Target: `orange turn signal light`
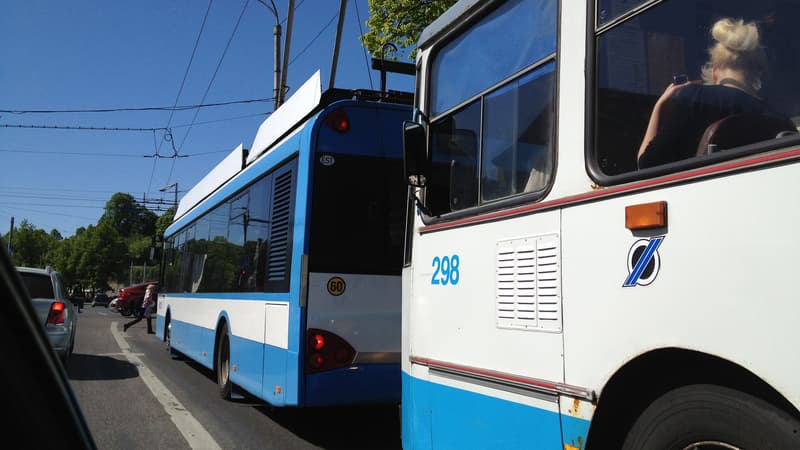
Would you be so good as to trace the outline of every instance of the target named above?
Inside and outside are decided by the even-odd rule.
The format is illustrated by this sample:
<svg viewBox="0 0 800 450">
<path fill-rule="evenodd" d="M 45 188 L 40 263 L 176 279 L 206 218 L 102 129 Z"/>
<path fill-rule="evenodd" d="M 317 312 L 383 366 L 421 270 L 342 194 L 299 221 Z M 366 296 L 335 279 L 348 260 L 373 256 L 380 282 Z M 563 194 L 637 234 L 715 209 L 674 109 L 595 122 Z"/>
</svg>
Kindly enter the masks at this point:
<svg viewBox="0 0 800 450">
<path fill-rule="evenodd" d="M 625 209 L 625 218 L 626 228 L 633 230 L 638 230 L 658 228 L 664 228 L 667 224 L 667 205 L 666 201 L 627 206 Z"/>
</svg>

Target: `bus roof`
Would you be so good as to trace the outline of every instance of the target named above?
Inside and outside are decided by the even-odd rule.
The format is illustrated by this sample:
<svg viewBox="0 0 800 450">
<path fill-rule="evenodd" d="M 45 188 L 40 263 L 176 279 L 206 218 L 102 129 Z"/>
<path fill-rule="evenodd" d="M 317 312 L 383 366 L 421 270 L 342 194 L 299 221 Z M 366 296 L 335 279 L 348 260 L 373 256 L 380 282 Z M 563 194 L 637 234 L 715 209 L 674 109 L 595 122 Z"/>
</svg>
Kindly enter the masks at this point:
<svg viewBox="0 0 800 450">
<path fill-rule="evenodd" d="M 321 93 L 320 72 L 318 71 L 308 80 L 282 105 L 261 124 L 250 151 L 239 145 L 181 198 L 177 208 L 173 224 L 202 202 L 262 155 L 279 144 L 286 138 L 301 127 L 314 114 L 336 101 L 350 99 L 408 105 L 413 104 L 413 93 L 395 91 L 381 92 L 369 90 L 331 89 Z"/>
<path fill-rule="evenodd" d="M 430 41 L 444 33 L 449 31 L 451 24 L 455 23 L 457 19 L 470 13 L 485 2 L 481 0 L 460 0 L 446 11 L 423 30 L 417 44 L 419 48 L 425 47 Z"/>
</svg>

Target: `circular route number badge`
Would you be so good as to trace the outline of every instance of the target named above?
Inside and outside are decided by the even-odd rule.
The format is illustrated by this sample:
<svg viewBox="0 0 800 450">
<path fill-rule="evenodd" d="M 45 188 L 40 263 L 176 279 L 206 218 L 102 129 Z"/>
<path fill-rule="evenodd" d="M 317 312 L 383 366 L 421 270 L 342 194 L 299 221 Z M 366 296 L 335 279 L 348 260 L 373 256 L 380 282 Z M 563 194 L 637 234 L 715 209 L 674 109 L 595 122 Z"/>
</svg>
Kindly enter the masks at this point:
<svg viewBox="0 0 800 450">
<path fill-rule="evenodd" d="M 344 293 L 346 289 L 346 283 L 342 278 L 337 276 L 338 277 L 333 277 L 328 280 L 327 285 L 327 289 L 329 293 L 334 296 L 338 296 Z"/>
</svg>

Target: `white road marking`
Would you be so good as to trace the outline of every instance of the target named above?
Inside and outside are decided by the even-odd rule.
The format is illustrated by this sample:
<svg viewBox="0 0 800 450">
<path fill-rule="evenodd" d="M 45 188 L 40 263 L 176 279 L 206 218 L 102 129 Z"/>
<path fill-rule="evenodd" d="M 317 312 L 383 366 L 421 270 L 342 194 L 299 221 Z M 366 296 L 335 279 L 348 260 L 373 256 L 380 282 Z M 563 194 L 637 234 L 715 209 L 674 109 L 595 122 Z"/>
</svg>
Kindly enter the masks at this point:
<svg viewBox="0 0 800 450">
<path fill-rule="evenodd" d="M 111 326 L 111 332 L 127 360 L 136 366 L 141 378 L 164 409 L 189 444 L 192 449 L 222 449 L 208 432 L 178 400 L 141 360 L 137 354 L 131 352 L 129 344 L 118 330 L 117 321 L 112 321 Z"/>
</svg>

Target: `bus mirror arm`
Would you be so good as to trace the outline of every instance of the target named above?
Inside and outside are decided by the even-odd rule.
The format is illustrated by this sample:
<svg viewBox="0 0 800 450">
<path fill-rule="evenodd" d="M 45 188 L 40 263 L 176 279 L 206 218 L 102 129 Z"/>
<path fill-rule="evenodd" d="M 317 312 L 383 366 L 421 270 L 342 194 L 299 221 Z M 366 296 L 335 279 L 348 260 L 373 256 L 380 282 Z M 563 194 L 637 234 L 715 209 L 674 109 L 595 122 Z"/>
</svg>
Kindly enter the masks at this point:
<svg viewBox="0 0 800 450">
<path fill-rule="evenodd" d="M 426 207 L 424 203 L 419 197 L 416 192 L 416 190 L 413 186 L 409 186 L 409 193 L 414 199 L 417 208 L 425 214 L 425 216 L 432 217 L 430 210 Z"/>
<path fill-rule="evenodd" d="M 409 121 L 403 122 L 403 134 L 404 156 L 403 160 L 406 183 L 411 186 L 418 187 L 424 187 L 427 180 L 428 155 L 427 157 L 427 138 L 424 126 L 415 122 Z"/>
</svg>

